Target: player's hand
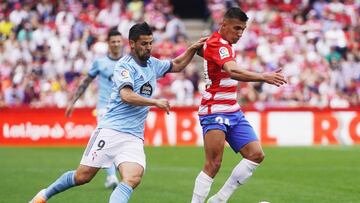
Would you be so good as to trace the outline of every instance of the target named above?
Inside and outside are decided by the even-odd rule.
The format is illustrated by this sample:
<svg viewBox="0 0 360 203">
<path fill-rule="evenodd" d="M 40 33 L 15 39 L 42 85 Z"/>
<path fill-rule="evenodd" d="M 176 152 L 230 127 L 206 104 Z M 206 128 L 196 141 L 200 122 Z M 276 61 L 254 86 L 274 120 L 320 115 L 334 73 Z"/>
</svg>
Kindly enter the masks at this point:
<svg viewBox="0 0 360 203">
<path fill-rule="evenodd" d="M 208 38 L 209 37 L 205 37 L 201 38 L 196 42 L 193 44 L 192 44 L 190 48 L 193 49 L 197 50 L 202 49 L 202 48 L 205 43 L 205 42 Z"/>
<path fill-rule="evenodd" d="M 66 109 L 65 114 L 66 117 L 70 117 L 73 111 L 73 104 L 69 104 Z"/>
<path fill-rule="evenodd" d="M 286 84 L 287 82 L 283 74 L 282 75 L 282 70 L 281 68 L 277 70 L 276 71 L 263 73 L 264 80 L 266 83 L 274 85 L 279 87 L 280 86 Z"/>
<path fill-rule="evenodd" d="M 165 99 L 157 99 L 156 102 L 156 106 L 161 109 L 165 110 L 167 114 L 169 114 L 170 108 L 169 102 Z"/>
<path fill-rule="evenodd" d="M 204 50 L 203 48 L 199 48 L 196 53 L 197 55 L 203 58 L 204 56 L 204 52 L 203 54 Z"/>
</svg>

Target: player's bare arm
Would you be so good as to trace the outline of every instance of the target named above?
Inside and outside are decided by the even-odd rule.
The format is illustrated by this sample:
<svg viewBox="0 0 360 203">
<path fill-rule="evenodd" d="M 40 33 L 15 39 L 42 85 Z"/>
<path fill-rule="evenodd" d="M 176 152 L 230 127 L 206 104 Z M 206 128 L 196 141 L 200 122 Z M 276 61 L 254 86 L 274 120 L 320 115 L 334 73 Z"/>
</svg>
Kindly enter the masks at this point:
<svg viewBox="0 0 360 203">
<path fill-rule="evenodd" d="M 134 92 L 131 87 L 127 87 L 127 86 L 120 90 L 120 96 L 123 102 L 127 103 L 128 104 L 139 106 L 155 106 L 159 108 L 164 110 L 169 114 L 170 107 L 169 102 L 165 99 L 155 99 L 143 97 Z"/>
<path fill-rule="evenodd" d="M 258 73 L 239 68 L 236 63 L 235 61 L 229 61 L 224 64 L 223 67 L 224 70 L 229 73 L 231 78 L 239 81 L 248 82 L 265 82 L 273 85 L 280 86 L 287 83 L 282 73 L 281 74 L 282 69 L 279 69 L 275 71 L 271 72 Z"/>
<path fill-rule="evenodd" d="M 196 42 L 189 47 L 184 53 L 172 60 L 173 66 L 171 70 L 171 72 L 181 72 L 190 62 L 197 51 L 202 48 L 204 44 L 207 39 L 207 37 L 203 37 L 205 38 L 201 38 Z"/>
<path fill-rule="evenodd" d="M 93 80 L 94 78 L 87 76 L 82 82 L 81 84 L 76 91 L 76 92 L 72 97 L 68 105 L 65 113 L 66 117 L 70 117 L 72 113 L 74 105 L 76 102 L 83 94 L 86 90 L 89 85 Z"/>
</svg>

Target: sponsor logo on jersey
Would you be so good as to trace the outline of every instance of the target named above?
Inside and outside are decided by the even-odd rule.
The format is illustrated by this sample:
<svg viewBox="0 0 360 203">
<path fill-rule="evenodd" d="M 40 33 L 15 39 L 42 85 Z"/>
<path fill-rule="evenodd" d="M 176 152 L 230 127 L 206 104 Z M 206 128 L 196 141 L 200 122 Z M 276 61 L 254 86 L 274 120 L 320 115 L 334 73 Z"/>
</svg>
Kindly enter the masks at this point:
<svg viewBox="0 0 360 203">
<path fill-rule="evenodd" d="M 227 57 L 230 57 L 230 54 L 227 48 L 225 47 L 221 47 L 219 50 L 219 54 L 221 59 L 223 59 Z"/>
<path fill-rule="evenodd" d="M 151 96 L 152 94 L 153 89 L 149 82 L 145 83 L 145 84 L 141 86 L 140 91 L 140 93 L 144 95 Z"/>
</svg>

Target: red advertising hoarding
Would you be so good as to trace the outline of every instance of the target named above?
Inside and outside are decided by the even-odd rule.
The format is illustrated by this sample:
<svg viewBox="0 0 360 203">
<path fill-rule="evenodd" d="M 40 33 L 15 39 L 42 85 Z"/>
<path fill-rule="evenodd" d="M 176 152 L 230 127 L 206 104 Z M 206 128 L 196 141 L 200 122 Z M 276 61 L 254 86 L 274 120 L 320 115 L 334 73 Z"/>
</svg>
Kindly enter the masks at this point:
<svg viewBox="0 0 360 203">
<path fill-rule="evenodd" d="M 259 111 L 252 109 L 243 110 L 247 118 L 254 128 L 262 143 L 266 145 L 293 146 L 303 146 L 337 144 L 346 145 L 360 144 L 360 108 L 342 109 L 320 109 L 308 108 L 286 109 L 270 109 Z M 64 116 L 65 109 L 49 108 L 34 109 L 30 108 L 4 108 L 0 110 L 0 146 L 73 146 L 86 145 L 90 135 L 96 127 L 96 120 L 93 109 L 76 109 L 70 119 Z M 197 108 L 173 108 L 169 116 L 163 110 L 155 109 L 150 111 L 145 127 L 145 144 L 151 146 L 199 146 L 203 144 L 201 128 L 198 121 Z"/>
</svg>

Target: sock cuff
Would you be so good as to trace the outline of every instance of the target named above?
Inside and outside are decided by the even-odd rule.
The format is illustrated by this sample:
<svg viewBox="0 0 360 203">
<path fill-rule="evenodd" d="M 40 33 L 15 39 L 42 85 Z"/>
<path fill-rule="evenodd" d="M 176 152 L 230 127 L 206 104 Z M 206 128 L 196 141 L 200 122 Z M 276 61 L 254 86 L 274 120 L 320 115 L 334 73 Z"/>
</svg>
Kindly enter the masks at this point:
<svg viewBox="0 0 360 203">
<path fill-rule="evenodd" d="M 242 160 L 249 168 L 253 170 L 257 168 L 260 164 L 244 158 L 243 160 L 242 158 Z"/>
<path fill-rule="evenodd" d="M 206 172 L 201 171 L 198 176 L 200 178 L 210 183 L 214 182 L 213 181 L 213 178 L 212 178 L 205 173 Z"/>
<path fill-rule="evenodd" d="M 126 184 L 127 183 L 122 182 L 120 183 L 119 183 L 117 187 L 119 187 L 119 189 L 120 189 L 128 194 L 131 194 L 133 190 L 133 188 Z"/>
<path fill-rule="evenodd" d="M 67 172 L 70 174 L 69 181 L 73 187 L 74 184 L 75 186 L 75 170 Z"/>
</svg>

